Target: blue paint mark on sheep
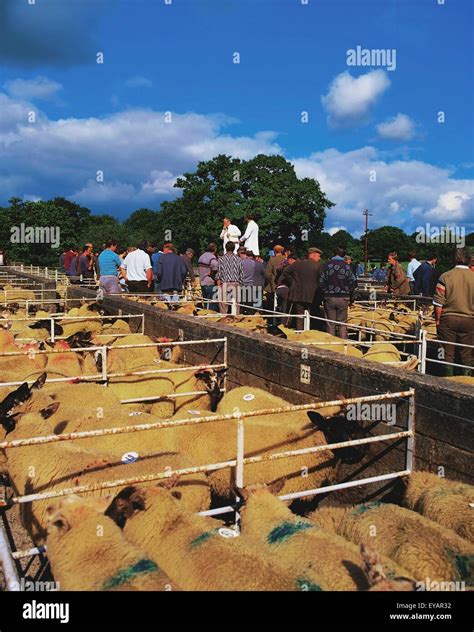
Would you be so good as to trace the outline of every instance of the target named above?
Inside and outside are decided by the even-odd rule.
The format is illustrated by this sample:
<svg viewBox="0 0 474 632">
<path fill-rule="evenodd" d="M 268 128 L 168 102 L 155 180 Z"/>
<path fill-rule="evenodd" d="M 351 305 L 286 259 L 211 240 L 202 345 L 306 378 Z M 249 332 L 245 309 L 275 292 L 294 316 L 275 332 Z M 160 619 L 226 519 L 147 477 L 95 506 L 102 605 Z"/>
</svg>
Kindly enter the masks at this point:
<svg viewBox="0 0 474 632">
<path fill-rule="evenodd" d="M 214 530 L 205 532 L 204 532 L 195 538 L 189 543 L 188 547 L 189 549 L 193 549 L 199 546 L 208 540 L 212 537 L 216 535 L 217 531 L 217 529 Z"/>
<path fill-rule="evenodd" d="M 372 502 L 359 505 L 352 511 L 352 515 L 359 515 L 371 510 L 379 507 L 383 503 L 376 501 Z"/>
<path fill-rule="evenodd" d="M 300 591 L 323 591 L 324 589 L 320 586 L 304 578 L 299 578 L 295 581 L 297 586 Z"/>
<path fill-rule="evenodd" d="M 472 568 L 474 564 L 474 555 L 467 555 L 457 554 L 453 551 L 450 550 L 449 553 L 450 557 L 454 559 L 454 565 L 459 578 L 462 581 L 470 581 L 472 578 Z"/>
<path fill-rule="evenodd" d="M 159 567 L 151 560 L 144 558 L 133 565 L 119 571 L 103 584 L 102 590 L 108 590 L 119 586 L 127 582 L 131 579 L 138 575 L 158 571 Z"/>
<path fill-rule="evenodd" d="M 274 544 L 285 541 L 297 533 L 309 529 L 314 528 L 314 525 L 308 522 L 298 521 L 300 522 L 289 522 L 285 521 L 270 531 L 267 537 L 267 542 L 270 544 Z"/>
</svg>

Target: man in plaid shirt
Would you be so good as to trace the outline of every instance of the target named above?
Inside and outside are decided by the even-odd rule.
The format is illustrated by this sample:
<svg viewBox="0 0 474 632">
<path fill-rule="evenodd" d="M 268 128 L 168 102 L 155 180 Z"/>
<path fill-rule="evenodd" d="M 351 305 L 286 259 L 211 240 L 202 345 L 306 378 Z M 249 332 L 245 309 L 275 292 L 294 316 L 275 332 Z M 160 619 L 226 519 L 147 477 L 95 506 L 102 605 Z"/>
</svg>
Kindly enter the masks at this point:
<svg viewBox="0 0 474 632">
<path fill-rule="evenodd" d="M 225 314 L 228 312 L 228 305 L 224 301 L 229 301 L 235 298 L 239 303 L 239 289 L 243 282 L 244 276 L 242 262 L 239 256 L 234 253 L 235 244 L 232 242 L 227 242 L 226 247 L 226 252 L 223 256 L 219 258 L 216 279 L 217 284 L 219 287 L 219 297 L 220 301 L 219 306 L 220 313 Z M 237 313 L 239 313 L 239 309 L 237 306 Z"/>
</svg>

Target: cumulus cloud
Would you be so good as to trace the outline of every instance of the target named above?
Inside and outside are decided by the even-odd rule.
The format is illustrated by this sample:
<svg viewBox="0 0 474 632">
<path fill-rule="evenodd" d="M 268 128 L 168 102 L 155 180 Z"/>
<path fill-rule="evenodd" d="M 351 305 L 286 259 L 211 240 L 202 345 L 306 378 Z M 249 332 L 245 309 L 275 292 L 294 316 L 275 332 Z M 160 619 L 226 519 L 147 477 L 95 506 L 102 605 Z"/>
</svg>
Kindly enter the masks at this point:
<svg viewBox="0 0 474 632">
<path fill-rule="evenodd" d="M 283 152 L 276 142 L 276 132 L 264 132 L 251 136 L 232 135 L 226 131 L 236 121 L 223 115 L 173 114 L 169 123 L 164 113 L 146 109 L 130 109 L 99 118 L 71 118 L 55 120 L 49 119 L 30 102 L 17 100 L 0 93 L 0 160 L 5 166 L 2 174 L 5 185 L 1 188 L 3 200 L 32 191 L 43 198 L 58 195 L 74 198 L 99 210 L 110 203 L 125 213 L 134 209 L 136 202 L 158 206 L 164 196 L 177 195 L 178 191 L 172 188 L 176 178 L 189 169 L 193 169 L 198 161 L 206 160 L 220 153 L 248 159 L 259 153 L 275 154 Z M 35 111 L 37 121 L 33 124 L 28 123 L 28 114 Z M 104 183 L 96 182 L 97 171 L 103 171 Z"/>
<path fill-rule="evenodd" d="M 125 81 L 125 86 L 130 88 L 143 87 L 152 87 L 152 81 L 145 77 L 138 75 L 134 75 L 136 76 L 131 77 Z"/>
<path fill-rule="evenodd" d="M 332 81 L 327 94 L 321 97 L 323 106 L 328 114 L 328 124 L 335 126 L 347 126 L 359 124 L 366 120 L 371 108 L 390 85 L 390 81 L 385 71 L 379 69 L 355 78 L 347 71 L 340 74 Z"/>
<path fill-rule="evenodd" d="M 440 195 L 435 206 L 426 213 L 425 217 L 430 220 L 435 220 L 441 223 L 451 222 L 460 222 L 468 219 L 472 222 L 474 215 L 474 190 L 470 195 L 467 191 L 451 190 Z"/>
<path fill-rule="evenodd" d="M 62 88 L 61 84 L 55 81 L 42 76 L 35 77 L 37 78 L 27 80 L 19 78 L 8 81 L 3 85 L 9 95 L 18 99 L 29 99 L 33 101 L 38 100 L 48 100 L 54 98 Z"/>
<path fill-rule="evenodd" d="M 159 208 L 160 201 L 178 196 L 180 191 L 172 187 L 178 176 L 195 169 L 197 163 L 223 153 L 248 160 L 257 154 L 285 154 L 274 131 L 262 131 L 251 136 L 239 135 L 232 127 L 237 121 L 223 115 L 173 114 L 169 123 L 164 113 L 148 109 L 129 109 L 98 118 L 82 118 L 50 119 L 29 101 L 14 99 L 0 92 L 0 161 L 3 167 L 0 179 L 1 203 L 5 204 L 11 196 L 33 196 L 45 199 L 59 195 L 73 199 L 95 210 L 125 216 L 140 206 Z M 468 232 L 472 229 L 474 180 L 453 178 L 454 170 L 446 169 L 421 161 L 401 158 L 368 146 L 348 152 L 329 149 L 303 157 L 290 158 L 298 176 L 316 178 L 329 199 L 337 205 L 328 211 L 326 227 L 334 231 L 343 228 L 357 235 L 363 228 L 363 211 L 367 207 L 373 215 L 370 219 L 371 227 L 394 223 L 411 232 L 424 221 L 461 221 Z M 28 123 L 28 114 L 33 110 L 36 115 L 36 123 Z M 103 182 L 96 181 L 97 171 L 103 172 Z"/>
<path fill-rule="evenodd" d="M 117 0 L 96 0 L 92 1 L 76 0 L 39 0 L 33 5 L 24 0 L 1 0 L 0 5 L 0 60 L 6 64 L 33 67 L 48 65 L 65 67 L 93 60 L 97 47 L 92 34 L 94 26 L 101 17 L 108 14 L 115 4 Z"/>
<path fill-rule="evenodd" d="M 399 113 L 394 117 L 377 125 L 377 131 L 379 136 L 385 139 L 397 141 L 405 141 L 409 140 L 414 136 L 415 130 L 415 125 L 413 121 L 409 116 Z"/>
<path fill-rule="evenodd" d="M 416 160 L 398 160 L 388 161 L 375 147 L 365 147 L 353 151 L 343 152 L 333 149 L 315 153 L 306 158 L 292 158 L 298 177 L 315 177 L 330 200 L 337 204 L 327 212 L 326 226 L 346 226 L 352 232 L 361 228 L 364 220 L 362 214 L 366 207 L 374 215 L 369 219 L 373 228 L 388 224 L 397 225 L 411 233 L 420 223 L 420 219 L 441 219 L 444 212 L 445 221 L 459 220 L 463 222 L 468 232 L 474 229 L 474 215 L 472 207 L 474 196 L 474 180 L 453 178 L 453 171 Z"/>
</svg>

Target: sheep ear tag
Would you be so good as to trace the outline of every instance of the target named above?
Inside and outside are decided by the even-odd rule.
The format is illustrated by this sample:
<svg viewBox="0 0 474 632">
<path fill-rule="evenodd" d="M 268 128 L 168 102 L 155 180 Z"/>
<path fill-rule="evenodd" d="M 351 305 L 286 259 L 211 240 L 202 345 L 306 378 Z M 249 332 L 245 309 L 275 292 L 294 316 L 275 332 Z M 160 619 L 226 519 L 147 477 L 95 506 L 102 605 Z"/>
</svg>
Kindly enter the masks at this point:
<svg viewBox="0 0 474 632">
<path fill-rule="evenodd" d="M 132 451 L 124 454 L 121 459 L 123 464 L 127 464 L 132 463 L 138 460 L 139 456 L 137 452 Z"/>
<path fill-rule="evenodd" d="M 222 527 L 218 529 L 218 534 L 222 537 L 228 539 L 238 537 L 240 536 L 240 533 L 234 529 L 223 527 Z"/>
<path fill-rule="evenodd" d="M 255 399 L 255 395 L 251 393 L 248 393 L 244 395 L 243 398 L 244 401 L 251 401 Z"/>
<path fill-rule="evenodd" d="M 197 416 L 201 415 L 201 412 L 198 410 L 188 410 L 187 413 L 191 414 L 189 415 L 193 415 Z"/>
</svg>

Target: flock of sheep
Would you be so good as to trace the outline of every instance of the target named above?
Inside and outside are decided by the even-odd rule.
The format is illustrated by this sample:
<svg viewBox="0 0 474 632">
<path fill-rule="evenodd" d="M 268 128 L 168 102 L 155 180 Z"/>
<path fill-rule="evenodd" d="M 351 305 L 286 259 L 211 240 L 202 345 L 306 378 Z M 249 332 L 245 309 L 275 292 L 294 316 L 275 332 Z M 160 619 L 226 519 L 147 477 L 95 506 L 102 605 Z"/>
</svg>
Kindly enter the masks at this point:
<svg viewBox="0 0 474 632">
<path fill-rule="evenodd" d="M 178 470 L 236 459 L 237 413 L 291 406 L 288 402 L 257 388 L 243 386 L 224 392 L 225 369 L 185 369 L 180 346 L 131 332 L 128 323 L 118 318 L 94 319 L 98 305 L 70 309 L 78 320 L 57 322 L 59 341 L 50 343 L 48 313 L 38 312 L 32 322 L 18 321 L 18 313 L 3 314 L 7 328 L 0 328 L 0 351 L 25 354 L 0 357 L 1 373 L 20 385 L 1 389 L 0 420 L 3 429 L 0 471 L 8 477 L 14 497 L 86 486 L 85 493 L 35 500 L 20 505 L 22 522 L 35 544 L 46 543 L 53 576 L 63 590 L 415 590 L 418 582 L 471 582 L 474 555 L 472 511 L 473 487 L 424 473 L 410 475 L 402 507 L 383 503 L 317 508 L 307 501 L 295 513 L 278 496 L 335 483 L 340 463 L 357 463 L 365 457 L 365 445 L 251 463 L 244 467 L 245 488 L 236 488 L 235 467 L 173 474 Z M 245 418 L 245 457 L 266 456 L 366 436 L 367 430 L 356 422 L 349 422 L 338 405 L 312 411 L 293 410 L 283 414 L 262 413 Z M 197 515 L 215 507 L 237 503 L 241 528 L 213 517 Z M 86 349 L 107 344 L 108 386 L 84 378 L 101 372 L 102 355 Z M 109 428 L 119 429 L 111 433 L 66 441 L 67 434 Z M 11 442 L 39 436 L 53 437 L 48 443 L 15 447 Z M 122 481 L 121 485 L 100 488 L 106 481 Z M 213 414 L 227 419 L 197 422 Z M 184 369 L 168 373 L 152 374 L 156 369 Z M 142 424 L 154 424 L 153 429 L 139 430 Z"/>
</svg>

